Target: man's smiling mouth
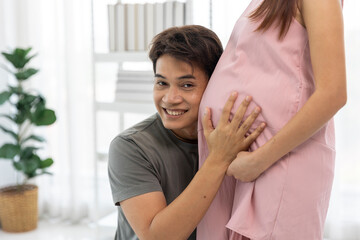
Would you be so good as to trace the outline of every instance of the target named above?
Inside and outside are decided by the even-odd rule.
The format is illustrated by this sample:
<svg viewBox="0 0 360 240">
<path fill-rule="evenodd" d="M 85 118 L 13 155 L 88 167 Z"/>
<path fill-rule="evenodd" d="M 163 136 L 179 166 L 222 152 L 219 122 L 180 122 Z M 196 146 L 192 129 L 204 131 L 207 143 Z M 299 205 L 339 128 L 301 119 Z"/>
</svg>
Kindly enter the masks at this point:
<svg viewBox="0 0 360 240">
<path fill-rule="evenodd" d="M 165 112 L 170 115 L 173 116 L 178 116 L 182 115 L 188 111 L 186 110 L 175 110 L 165 109 L 164 107 Z"/>
</svg>

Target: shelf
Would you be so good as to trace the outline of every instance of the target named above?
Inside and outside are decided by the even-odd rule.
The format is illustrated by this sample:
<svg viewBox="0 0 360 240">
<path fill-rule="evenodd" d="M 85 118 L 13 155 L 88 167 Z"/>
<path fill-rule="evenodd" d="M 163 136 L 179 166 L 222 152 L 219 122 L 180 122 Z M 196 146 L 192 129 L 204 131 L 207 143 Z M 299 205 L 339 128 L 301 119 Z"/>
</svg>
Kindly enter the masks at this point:
<svg viewBox="0 0 360 240">
<path fill-rule="evenodd" d="M 123 112 L 136 113 L 147 113 L 151 114 L 156 112 L 156 109 L 153 103 L 151 102 L 138 101 L 138 102 L 133 101 L 131 102 L 127 102 L 123 101 L 125 102 L 96 102 L 95 105 L 96 110 L 107 111 Z"/>
<path fill-rule="evenodd" d="M 127 52 L 121 52 L 101 53 L 95 53 L 94 56 L 94 61 L 97 62 L 123 62 L 127 61 L 132 62 L 130 61 L 139 62 L 149 62 L 150 60 L 148 57 L 148 53 L 145 51 L 138 52 L 134 51 L 133 52 L 129 51 Z"/>
</svg>

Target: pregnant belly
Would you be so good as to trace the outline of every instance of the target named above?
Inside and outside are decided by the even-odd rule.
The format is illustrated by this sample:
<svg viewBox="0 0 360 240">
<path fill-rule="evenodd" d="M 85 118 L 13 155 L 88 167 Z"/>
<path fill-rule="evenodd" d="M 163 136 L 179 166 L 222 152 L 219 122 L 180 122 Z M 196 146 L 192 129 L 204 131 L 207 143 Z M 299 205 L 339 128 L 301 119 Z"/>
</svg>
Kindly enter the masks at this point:
<svg viewBox="0 0 360 240">
<path fill-rule="evenodd" d="M 281 129 L 296 113 L 299 105 L 299 91 L 295 86 L 291 86 L 274 81 L 258 81 L 254 78 L 250 81 L 242 81 L 230 76 L 219 78 L 213 76 L 203 96 L 200 107 L 200 116 L 202 116 L 205 107 L 210 107 L 212 111 L 212 117 L 214 126 L 216 126 L 222 112 L 223 107 L 231 93 L 234 91 L 238 92 L 238 97 L 232 110 L 232 114 L 234 113 L 246 96 L 252 96 L 252 100 L 245 115 L 244 120 L 248 117 L 256 106 L 261 107 L 262 111 L 254 124 L 255 128 L 261 122 L 267 122 L 267 128 L 271 128 L 275 130 Z"/>
</svg>

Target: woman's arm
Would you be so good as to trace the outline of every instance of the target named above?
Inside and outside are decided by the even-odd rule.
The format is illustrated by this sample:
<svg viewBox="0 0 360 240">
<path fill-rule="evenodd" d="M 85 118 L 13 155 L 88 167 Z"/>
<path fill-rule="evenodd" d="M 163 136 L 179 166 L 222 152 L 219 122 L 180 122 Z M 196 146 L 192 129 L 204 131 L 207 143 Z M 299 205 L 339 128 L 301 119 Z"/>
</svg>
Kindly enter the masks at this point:
<svg viewBox="0 0 360 240">
<path fill-rule="evenodd" d="M 315 133 L 328 121 L 332 118 L 339 109 L 345 105 L 347 99 L 346 90 L 346 77 L 343 27 L 342 8 L 339 0 L 302 0 L 301 13 L 308 33 L 311 58 L 314 74 L 316 90 L 296 115 L 271 139 L 265 144 L 252 153 L 240 152 L 236 160 L 229 166 L 227 174 L 233 176 L 242 181 L 253 181 L 263 172 L 283 156 L 308 139 Z"/>
<path fill-rule="evenodd" d="M 140 239 L 146 239 L 163 240 L 172 239 L 187 239 L 194 230 L 206 212 L 217 192 L 225 175 L 227 168 L 238 152 L 248 149 L 250 145 L 263 130 L 264 125 L 259 126 L 255 132 L 248 137 L 244 137 L 246 133 L 258 115 L 260 111 L 254 111 L 248 119 L 238 128 L 250 101 L 243 101 L 231 122 L 229 122 L 230 113 L 238 94 L 233 94 L 229 99 L 225 105 L 221 119 L 215 130 L 212 126 L 210 113 L 209 109 L 203 119 L 204 133 L 208 143 L 210 153 L 205 162 L 186 189 L 170 204 L 167 206 L 165 198 L 162 192 L 153 192 L 141 195 L 125 200 L 120 203 L 126 217 L 131 226 Z"/>
</svg>

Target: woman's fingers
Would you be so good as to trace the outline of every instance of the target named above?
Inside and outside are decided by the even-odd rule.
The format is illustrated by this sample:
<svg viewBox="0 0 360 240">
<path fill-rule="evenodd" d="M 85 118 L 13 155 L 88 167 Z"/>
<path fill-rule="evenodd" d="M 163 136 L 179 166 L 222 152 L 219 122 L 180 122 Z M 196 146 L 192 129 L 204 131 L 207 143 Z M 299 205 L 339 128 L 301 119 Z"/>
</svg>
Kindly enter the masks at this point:
<svg viewBox="0 0 360 240">
<path fill-rule="evenodd" d="M 231 111 L 235 102 L 237 98 L 238 94 L 237 92 L 233 92 L 230 96 L 225 104 L 218 124 L 221 125 L 227 124 L 229 121 Z"/>
<path fill-rule="evenodd" d="M 244 143 L 246 147 L 247 150 L 250 146 L 257 138 L 263 131 L 265 129 L 266 125 L 265 123 L 261 123 L 251 134 L 244 139 Z"/>
<path fill-rule="evenodd" d="M 242 102 L 238 108 L 232 120 L 231 121 L 231 125 L 233 125 L 234 129 L 240 128 L 239 127 L 239 126 L 244 116 L 248 106 L 249 106 L 250 102 L 251 102 L 252 98 L 251 96 L 247 96 Z"/>
<path fill-rule="evenodd" d="M 241 125 L 239 128 L 238 132 L 241 134 L 245 135 L 248 131 L 260 113 L 261 112 L 261 108 L 260 107 L 256 107 L 243 123 Z"/>
<path fill-rule="evenodd" d="M 206 137 L 214 130 L 214 129 L 211 118 L 211 112 L 209 108 L 207 107 L 206 106 L 205 113 L 202 119 L 202 124 L 205 138 Z"/>
</svg>

